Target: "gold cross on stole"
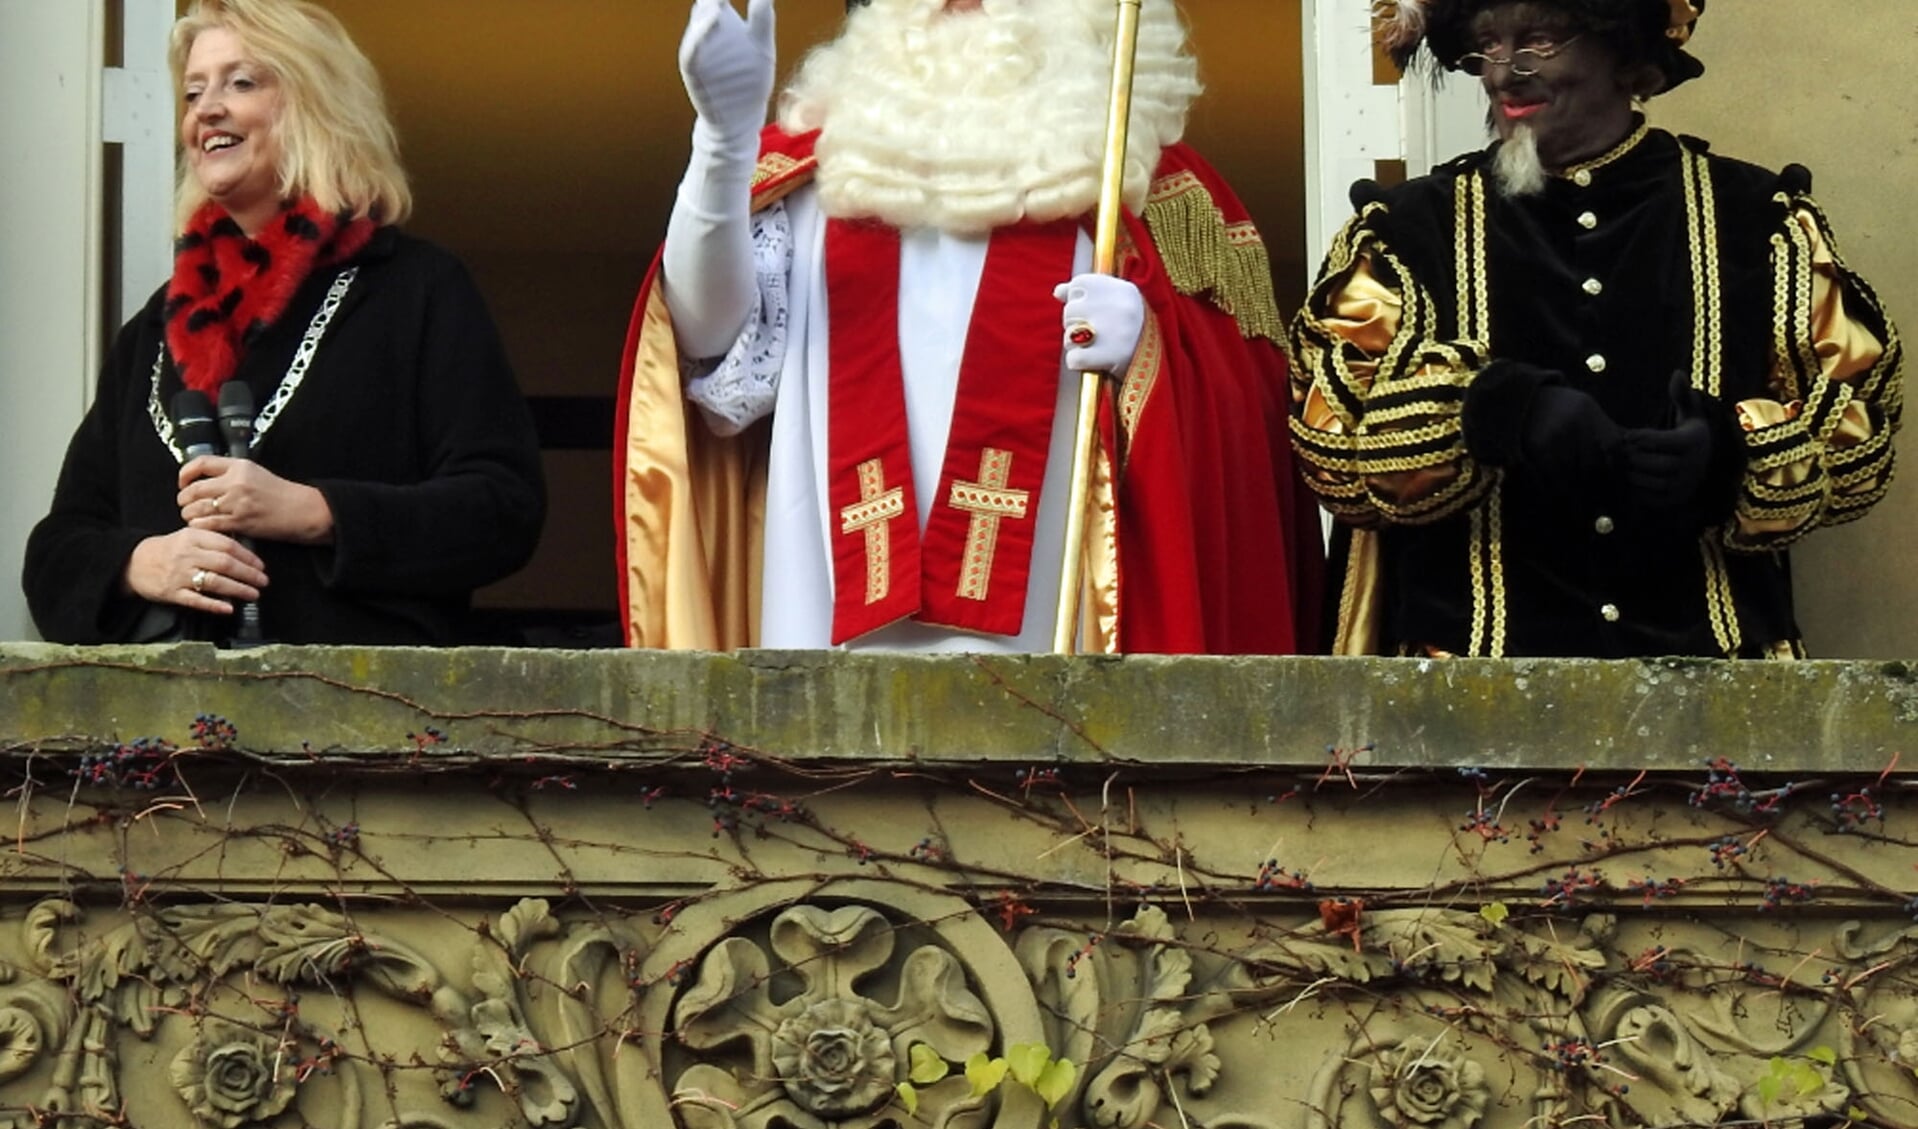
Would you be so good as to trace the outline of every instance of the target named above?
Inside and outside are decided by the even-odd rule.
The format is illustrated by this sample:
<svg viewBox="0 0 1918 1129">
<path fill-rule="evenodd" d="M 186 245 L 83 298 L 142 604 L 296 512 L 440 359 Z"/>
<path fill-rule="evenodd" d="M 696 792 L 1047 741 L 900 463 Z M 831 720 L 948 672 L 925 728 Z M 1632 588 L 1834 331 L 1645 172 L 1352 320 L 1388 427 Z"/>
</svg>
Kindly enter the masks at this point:
<svg viewBox="0 0 1918 1129">
<path fill-rule="evenodd" d="M 842 534 L 864 533 L 867 568 L 866 604 L 871 605 L 887 597 L 890 583 L 890 540 L 888 522 L 906 514 L 903 493 L 897 486 L 887 490 L 882 462 L 873 458 L 858 465 L 861 501 L 842 509 Z"/>
<path fill-rule="evenodd" d="M 1012 452 L 988 447 L 982 450 L 978 482 L 954 481 L 949 499 L 952 506 L 971 515 L 966 540 L 957 595 L 963 598 L 984 601 L 987 597 L 1002 518 L 1024 519 L 1028 514 L 1029 495 L 1027 491 L 1006 489 L 1013 458 Z"/>
</svg>

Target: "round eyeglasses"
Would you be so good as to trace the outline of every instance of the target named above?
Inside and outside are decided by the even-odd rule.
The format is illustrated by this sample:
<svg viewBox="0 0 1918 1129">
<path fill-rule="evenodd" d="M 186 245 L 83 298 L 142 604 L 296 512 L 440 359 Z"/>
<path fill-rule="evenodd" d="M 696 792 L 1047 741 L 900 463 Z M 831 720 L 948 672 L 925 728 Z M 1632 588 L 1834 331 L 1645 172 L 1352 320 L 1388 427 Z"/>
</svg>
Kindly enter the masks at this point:
<svg viewBox="0 0 1918 1129">
<path fill-rule="evenodd" d="M 1457 68 L 1472 77 L 1481 77 L 1489 70 L 1496 67 L 1509 67 L 1513 77 L 1529 77 L 1538 73 L 1542 63 L 1557 56 L 1582 37 L 1582 32 L 1547 48 L 1516 48 L 1509 58 L 1501 58 L 1478 52 L 1466 53 L 1458 58 Z"/>
</svg>

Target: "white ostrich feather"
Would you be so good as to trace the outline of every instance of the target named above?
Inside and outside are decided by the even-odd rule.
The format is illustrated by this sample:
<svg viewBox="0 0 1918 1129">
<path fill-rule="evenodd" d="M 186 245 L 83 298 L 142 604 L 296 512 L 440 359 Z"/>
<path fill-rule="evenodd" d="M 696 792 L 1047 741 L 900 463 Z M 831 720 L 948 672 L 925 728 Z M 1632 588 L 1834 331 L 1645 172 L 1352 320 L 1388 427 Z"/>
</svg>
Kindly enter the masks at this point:
<svg viewBox="0 0 1918 1129">
<path fill-rule="evenodd" d="M 1427 0 L 1372 0 L 1372 14 L 1375 32 L 1380 43 L 1393 53 L 1408 53 L 1415 50 L 1427 32 L 1428 22 Z"/>
</svg>

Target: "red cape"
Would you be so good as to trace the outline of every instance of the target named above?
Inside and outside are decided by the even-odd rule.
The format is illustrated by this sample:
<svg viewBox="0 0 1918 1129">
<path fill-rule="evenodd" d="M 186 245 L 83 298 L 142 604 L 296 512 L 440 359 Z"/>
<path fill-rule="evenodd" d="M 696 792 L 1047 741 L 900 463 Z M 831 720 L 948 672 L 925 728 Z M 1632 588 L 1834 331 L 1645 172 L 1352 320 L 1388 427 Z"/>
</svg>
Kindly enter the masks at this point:
<svg viewBox="0 0 1918 1129">
<path fill-rule="evenodd" d="M 1295 653 L 1317 641 L 1323 567 L 1318 507 L 1293 469 L 1288 427 L 1288 374 L 1266 257 L 1242 205 L 1210 166 L 1183 144 L 1164 151 L 1143 218 L 1127 211 L 1117 272 L 1139 286 L 1153 315 L 1134 364 L 1123 381 L 1110 384 L 1101 417 L 1102 455 L 1115 504 L 1107 529 L 1116 530 L 1116 651 L 1136 653 Z M 676 599 L 712 600 L 718 604 L 756 598 L 756 588 L 734 574 L 708 584 L 666 584 L 651 568 L 668 536 L 659 515 L 670 511 L 675 524 L 700 504 L 696 482 L 673 507 L 652 504 L 659 478 L 697 473 L 698 457 L 662 469 L 645 417 L 652 419 L 662 367 L 648 362 L 662 332 L 656 261 L 636 304 L 623 361 L 615 445 L 615 507 L 621 605 L 629 644 L 698 645 L 659 621 L 684 618 Z M 753 187 L 756 210 L 811 180 L 815 134 L 793 136 L 768 127 Z M 691 618 L 719 625 L 716 646 L 754 643 L 744 625 L 757 619 L 750 611 L 726 606 Z M 691 522 L 710 550 L 738 520 L 730 517 Z M 702 423 L 687 425 L 686 443 L 703 446 Z"/>
</svg>

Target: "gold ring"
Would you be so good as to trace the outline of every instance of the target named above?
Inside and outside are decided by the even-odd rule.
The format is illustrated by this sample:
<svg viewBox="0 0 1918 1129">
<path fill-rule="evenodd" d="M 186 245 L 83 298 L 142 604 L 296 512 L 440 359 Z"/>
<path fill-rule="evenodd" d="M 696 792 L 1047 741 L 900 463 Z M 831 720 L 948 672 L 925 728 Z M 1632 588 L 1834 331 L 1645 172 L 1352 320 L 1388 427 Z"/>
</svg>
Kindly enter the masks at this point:
<svg viewBox="0 0 1918 1129">
<path fill-rule="evenodd" d="M 216 513 L 221 512 L 222 508 L 223 496 L 216 496 L 209 501 L 211 501 L 212 511 Z"/>
<path fill-rule="evenodd" d="M 1067 327 L 1067 339 L 1075 347 L 1083 348 L 1092 344 L 1096 337 L 1095 332 L 1090 324 L 1085 322 L 1075 322 Z"/>
<path fill-rule="evenodd" d="M 190 579 L 191 586 L 196 593 L 202 592 L 208 575 L 207 569 L 202 568 L 195 570 Z"/>
</svg>

